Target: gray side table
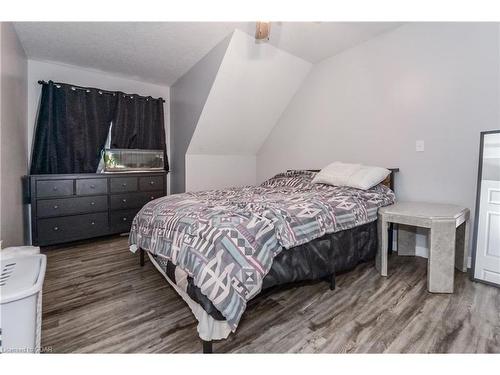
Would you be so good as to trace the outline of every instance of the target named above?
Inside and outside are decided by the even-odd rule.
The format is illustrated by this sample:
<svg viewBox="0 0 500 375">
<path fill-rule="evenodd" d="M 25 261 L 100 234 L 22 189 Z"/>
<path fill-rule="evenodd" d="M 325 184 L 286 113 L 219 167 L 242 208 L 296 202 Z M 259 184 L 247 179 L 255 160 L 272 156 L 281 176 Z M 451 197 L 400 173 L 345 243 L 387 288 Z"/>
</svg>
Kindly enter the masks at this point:
<svg viewBox="0 0 500 375">
<path fill-rule="evenodd" d="M 376 267 L 382 276 L 387 276 L 388 260 L 388 229 L 390 223 L 398 224 L 398 255 L 415 255 L 415 231 L 411 228 L 420 227 L 429 228 L 429 253 L 427 279 L 428 291 L 435 293 L 453 293 L 454 279 L 454 266 L 462 272 L 467 272 L 467 262 L 470 226 L 469 221 L 470 213 L 469 209 L 453 205 L 413 202 L 398 202 L 392 205 L 380 208 L 378 214 L 378 227 L 379 245 L 376 260 Z"/>
</svg>

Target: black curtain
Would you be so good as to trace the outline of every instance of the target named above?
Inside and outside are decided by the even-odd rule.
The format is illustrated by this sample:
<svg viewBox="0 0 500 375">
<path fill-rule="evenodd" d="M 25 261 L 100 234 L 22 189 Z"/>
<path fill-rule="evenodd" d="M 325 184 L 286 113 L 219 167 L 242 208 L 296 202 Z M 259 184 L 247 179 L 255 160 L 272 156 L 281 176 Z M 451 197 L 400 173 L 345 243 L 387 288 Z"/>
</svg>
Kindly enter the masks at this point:
<svg viewBox="0 0 500 375">
<path fill-rule="evenodd" d="M 42 91 L 32 151 L 31 174 L 93 173 L 96 171 L 100 156 L 100 152 L 105 143 L 110 123 L 115 113 L 116 105 L 116 99 L 111 95 L 99 94 L 98 90 L 92 89 L 87 90 L 75 89 L 70 85 L 50 83 L 42 84 Z"/>
<path fill-rule="evenodd" d="M 50 81 L 42 84 L 42 92 L 32 151 L 31 174 L 95 173 L 100 159 L 100 153 L 104 146 L 111 122 L 113 123 L 112 132 L 112 147 L 123 148 L 161 149 L 165 152 L 165 164 L 168 171 L 168 161 L 166 157 L 166 148 L 163 109 L 163 100 L 130 95 L 91 88 L 82 88 Z"/>
<path fill-rule="evenodd" d="M 117 93 L 116 114 L 113 121 L 111 140 L 112 148 L 148 149 L 163 150 L 166 170 L 168 170 L 168 161 L 166 153 L 166 146 L 164 122 L 163 99 L 154 99 L 150 97 L 143 97 L 135 95 L 129 95 L 121 93 Z"/>
</svg>

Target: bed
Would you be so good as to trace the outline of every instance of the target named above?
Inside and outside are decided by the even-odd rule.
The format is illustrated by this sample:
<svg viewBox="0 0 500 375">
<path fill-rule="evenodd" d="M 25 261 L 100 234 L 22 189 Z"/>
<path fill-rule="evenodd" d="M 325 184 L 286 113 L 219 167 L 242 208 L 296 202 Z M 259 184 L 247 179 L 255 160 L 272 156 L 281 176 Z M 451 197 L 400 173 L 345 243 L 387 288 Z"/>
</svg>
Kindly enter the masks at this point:
<svg viewBox="0 0 500 375">
<path fill-rule="evenodd" d="M 133 221 L 129 237 L 130 250 L 141 254 L 141 266 L 146 252 L 156 268 L 186 302 L 198 321 L 198 333 L 203 342 L 203 352 L 212 352 L 212 341 L 226 338 L 235 331 L 249 301 L 263 291 L 278 285 L 315 280 L 327 280 L 333 290 L 335 286 L 335 274 L 354 268 L 359 263 L 373 259 L 377 250 L 377 233 L 376 222 L 378 208 L 394 203 L 393 175 L 398 169 L 393 169 L 386 180 L 366 191 L 352 188 L 311 183 L 317 171 L 310 170 L 291 170 L 279 174 L 257 186 L 177 194 L 151 201 L 142 208 Z"/>
</svg>

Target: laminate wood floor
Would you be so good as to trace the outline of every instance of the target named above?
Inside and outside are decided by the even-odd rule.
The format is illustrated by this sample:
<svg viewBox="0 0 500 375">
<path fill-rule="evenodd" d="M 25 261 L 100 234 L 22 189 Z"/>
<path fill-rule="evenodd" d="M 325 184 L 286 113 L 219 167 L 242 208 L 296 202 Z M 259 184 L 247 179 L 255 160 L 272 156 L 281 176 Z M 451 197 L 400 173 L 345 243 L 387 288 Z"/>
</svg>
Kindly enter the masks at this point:
<svg viewBox="0 0 500 375">
<path fill-rule="evenodd" d="M 250 303 L 237 331 L 226 340 L 214 343 L 214 352 L 273 353 L 289 352 L 298 353 L 461 353 L 467 352 L 500 353 L 500 289 L 470 281 L 465 274 L 455 273 L 455 295 L 434 295 L 426 292 L 426 259 L 393 256 L 389 260 L 390 277 L 384 279 L 378 275 L 372 263 L 362 264 L 354 270 L 337 277 L 337 290 L 331 291 L 326 282 L 297 286 L 260 297 Z M 197 322 L 185 303 L 156 270 L 147 259 L 144 268 L 140 268 L 138 256 L 128 251 L 127 237 L 114 237 L 65 247 L 43 250 L 49 259 L 43 295 L 42 345 L 57 353 L 199 353 L 201 346 L 196 329 Z"/>
</svg>

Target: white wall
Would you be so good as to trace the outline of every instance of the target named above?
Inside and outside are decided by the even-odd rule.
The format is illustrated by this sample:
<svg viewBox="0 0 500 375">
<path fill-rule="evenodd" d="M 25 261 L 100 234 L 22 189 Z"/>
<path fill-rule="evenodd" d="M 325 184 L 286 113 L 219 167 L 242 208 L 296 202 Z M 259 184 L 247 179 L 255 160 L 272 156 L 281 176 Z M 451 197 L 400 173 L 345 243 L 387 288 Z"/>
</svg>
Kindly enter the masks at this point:
<svg viewBox="0 0 500 375">
<path fill-rule="evenodd" d="M 24 241 L 24 231 L 21 177 L 27 174 L 27 149 L 26 145 L 27 127 L 26 107 L 27 103 L 26 85 L 27 75 L 27 60 L 23 49 L 18 39 L 12 24 L 4 22 L 0 27 L 1 48 L 0 57 L 1 87 L 0 148 L 0 238 L 3 247 L 15 245 L 22 245 Z"/>
<path fill-rule="evenodd" d="M 256 43 L 254 38 L 236 29 L 232 37 L 200 117 L 188 150 L 188 154 L 224 154 L 255 155 L 311 68 L 311 64 L 297 57 L 266 43 Z"/>
<path fill-rule="evenodd" d="M 231 33 L 208 53 L 187 72 L 182 77 L 177 80 L 171 88 L 171 143 L 172 149 L 171 153 L 172 157 L 171 168 L 171 189 L 172 193 L 180 193 L 186 190 L 185 182 L 186 158 L 186 153 L 200 116 L 210 91 L 231 38 Z"/>
<path fill-rule="evenodd" d="M 31 149 L 36 116 L 38 109 L 41 91 L 41 87 L 38 83 L 39 80 L 61 82 L 84 86 L 95 87 L 112 91 L 117 91 L 155 97 L 162 97 L 166 102 L 164 103 L 165 123 L 167 142 L 167 149 L 170 157 L 170 88 L 167 86 L 153 84 L 136 80 L 110 73 L 86 69 L 78 67 L 51 62 L 46 62 L 31 60 L 28 61 L 28 136 L 27 141 L 28 149 L 31 155 Z"/>
<path fill-rule="evenodd" d="M 331 161 L 338 160 L 401 168 L 396 178 L 396 191 L 398 199 L 461 204 L 474 210 L 480 131 L 499 128 L 499 31 L 497 23 L 414 23 L 400 27 L 317 64 L 291 102 L 259 152 L 257 160 L 257 180 L 261 181 L 277 172 L 290 168 L 321 168 Z M 425 152 L 417 153 L 415 149 L 415 140 L 425 140 Z"/>
<path fill-rule="evenodd" d="M 189 171 L 197 171 L 197 173 L 192 173 L 187 181 L 186 191 L 197 191 L 213 189 L 219 189 L 231 186 L 239 186 L 254 185 L 256 180 L 256 156 L 238 155 L 186 155 L 186 169 Z"/>
<path fill-rule="evenodd" d="M 266 43 L 256 43 L 254 38 L 236 29 L 233 34 L 199 119 L 187 151 L 186 160 L 190 160 L 190 167 L 186 169 L 186 184 L 187 190 L 193 187 L 197 189 L 210 188 L 214 186 L 214 177 L 199 168 L 211 164 L 217 168 L 211 160 L 217 160 L 221 163 L 219 168 L 221 173 L 217 173 L 217 187 L 237 186 L 256 183 L 255 155 L 311 68 L 311 64 L 299 58 Z M 219 155 L 204 163 L 199 164 L 200 157 L 195 158 L 197 162 L 192 161 L 194 155 Z M 223 174 L 224 166 L 230 166 L 236 170 L 228 169 Z"/>
</svg>

